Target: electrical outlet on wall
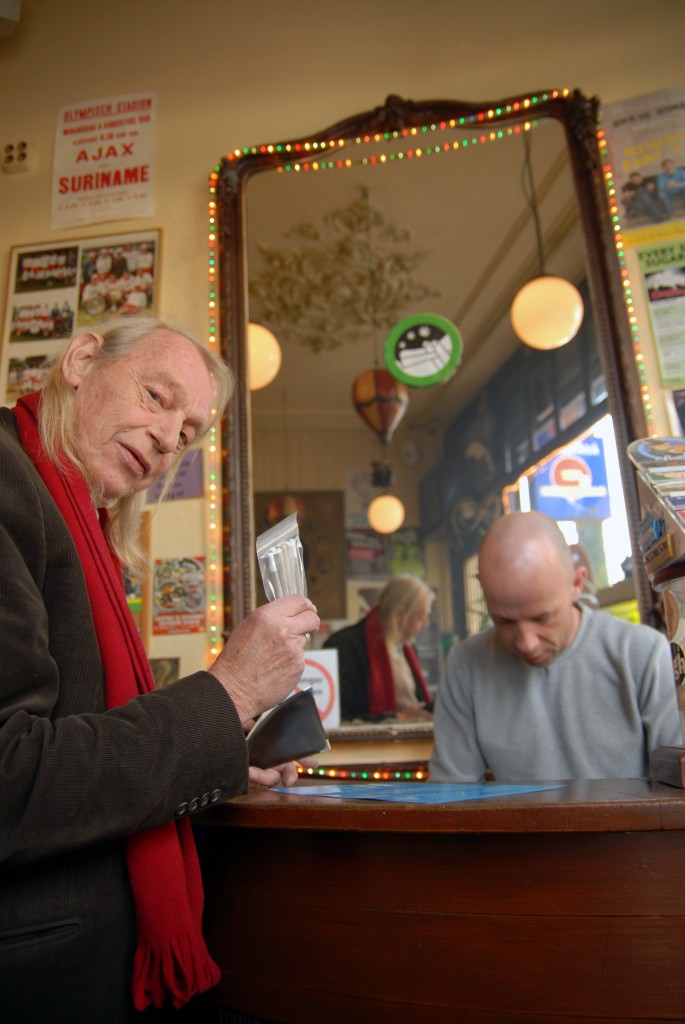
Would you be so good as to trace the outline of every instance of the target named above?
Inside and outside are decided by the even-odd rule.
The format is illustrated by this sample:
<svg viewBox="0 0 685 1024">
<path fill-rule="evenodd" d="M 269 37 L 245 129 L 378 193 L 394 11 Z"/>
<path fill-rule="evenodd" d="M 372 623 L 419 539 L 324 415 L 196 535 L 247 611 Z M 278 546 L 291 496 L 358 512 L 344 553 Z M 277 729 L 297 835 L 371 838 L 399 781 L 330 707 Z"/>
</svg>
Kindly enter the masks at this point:
<svg viewBox="0 0 685 1024">
<path fill-rule="evenodd" d="M 34 147 L 25 141 L 20 141 L 17 143 L 11 143 L 4 145 L 2 153 L 2 170 L 7 173 L 27 172 L 32 171 L 35 167 L 37 159 L 37 155 Z"/>
</svg>

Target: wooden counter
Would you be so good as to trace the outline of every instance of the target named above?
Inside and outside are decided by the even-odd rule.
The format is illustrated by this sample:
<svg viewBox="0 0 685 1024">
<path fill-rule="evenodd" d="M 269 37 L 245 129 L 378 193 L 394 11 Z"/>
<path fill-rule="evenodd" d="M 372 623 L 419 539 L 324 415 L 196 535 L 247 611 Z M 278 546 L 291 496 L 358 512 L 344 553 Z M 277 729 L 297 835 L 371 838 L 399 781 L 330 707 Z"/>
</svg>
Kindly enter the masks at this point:
<svg viewBox="0 0 685 1024">
<path fill-rule="evenodd" d="M 280 1024 L 416 1024 L 491 1024 L 685 1021 L 685 795 L 682 790 L 647 782 L 614 780 L 573 783 L 556 790 L 462 803 L 422 805 L 293 796 L 260 790 L 206 812 L 196 826 L 206 885 L 206 935 L 224 976 L 214 995 L 220 1006 Z"/>
</svg>

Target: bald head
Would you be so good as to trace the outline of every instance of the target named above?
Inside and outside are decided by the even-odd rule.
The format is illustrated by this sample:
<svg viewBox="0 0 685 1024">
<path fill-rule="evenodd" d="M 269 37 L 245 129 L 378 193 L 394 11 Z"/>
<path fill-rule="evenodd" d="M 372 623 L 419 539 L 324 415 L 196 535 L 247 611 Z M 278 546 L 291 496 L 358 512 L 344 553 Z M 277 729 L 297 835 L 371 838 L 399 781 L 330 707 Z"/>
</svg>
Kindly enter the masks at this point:
<svg viewBox="0 0 685 1024">
<path fill-rule="evenodd" d="M 533 511 L 512 513 L 496 520 L 486 534 L 479 552 L 479 576 L 504 573 L 526 573 L 548 567 L 555 562 L 565 571 L 570 579 L 573 571 L 572 553 L 556 521 L 541 513 Z"/>
<path fill-rule="evenodd" d="M 585 567 L 574 567 L 571 550 L 555 521 L 537 511 L 507 515 L 495 521 L 483 540 L 479 554 L 479 578 L 490 615 L 504 645 L 532 665 L 546 665 L 571 642 L 579 622 L 579 613 L 575 603 L 582 587 L 586 572 Z"/>
</svg>

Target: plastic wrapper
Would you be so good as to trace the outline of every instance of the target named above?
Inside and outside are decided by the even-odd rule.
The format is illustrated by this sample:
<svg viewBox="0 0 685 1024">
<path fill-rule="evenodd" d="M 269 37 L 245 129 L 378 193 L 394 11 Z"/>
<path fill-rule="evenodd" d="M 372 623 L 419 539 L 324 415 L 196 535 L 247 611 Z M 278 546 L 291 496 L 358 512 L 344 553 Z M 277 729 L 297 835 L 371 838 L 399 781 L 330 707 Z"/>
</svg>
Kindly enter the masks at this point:
<svg viewBox="0 0 685 1024">
<path fill-rule="evenodd" d="M 303 551 L 300 539 L 296 512 L 287 517 L 260 535 L 256 540 L 257 557 L 266 596 L 269 601 L 288 595 L 297 595 L 308 596 L 304 570 Z"/>
<path fill-rule="evenodd" d="M 250 764 L 265 768 L 320 752 L 330 748 L 316 705 L 312 690 L 295 691 L 277 706 L 262 715 L 247 737 Z M 302 546 L 299 536 L 297 513 L 294 513 L 260 535 L 256 542 L 257 557 L 266 596 L 269 601 L 288 595 L 307 595 Z"/>
</svg>

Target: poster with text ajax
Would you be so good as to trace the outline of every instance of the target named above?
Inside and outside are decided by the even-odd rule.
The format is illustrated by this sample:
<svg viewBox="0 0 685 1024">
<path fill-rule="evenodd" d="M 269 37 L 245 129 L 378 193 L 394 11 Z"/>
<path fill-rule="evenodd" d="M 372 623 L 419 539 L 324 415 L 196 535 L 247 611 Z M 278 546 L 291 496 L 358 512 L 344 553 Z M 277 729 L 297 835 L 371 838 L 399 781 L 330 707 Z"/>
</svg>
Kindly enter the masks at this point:
<svg viewBox="0 0 685 1024">
<path fill-rule="evenodd" d="M 60 109 L 57 118 L 52 188 L 52 228 L 60 228 L 117 219 L 148 216 L 154 213 L 153 188 L 155 113 L 156 99 L 153 93 L 139 93 L 74 103 Z"/>
</svg>

